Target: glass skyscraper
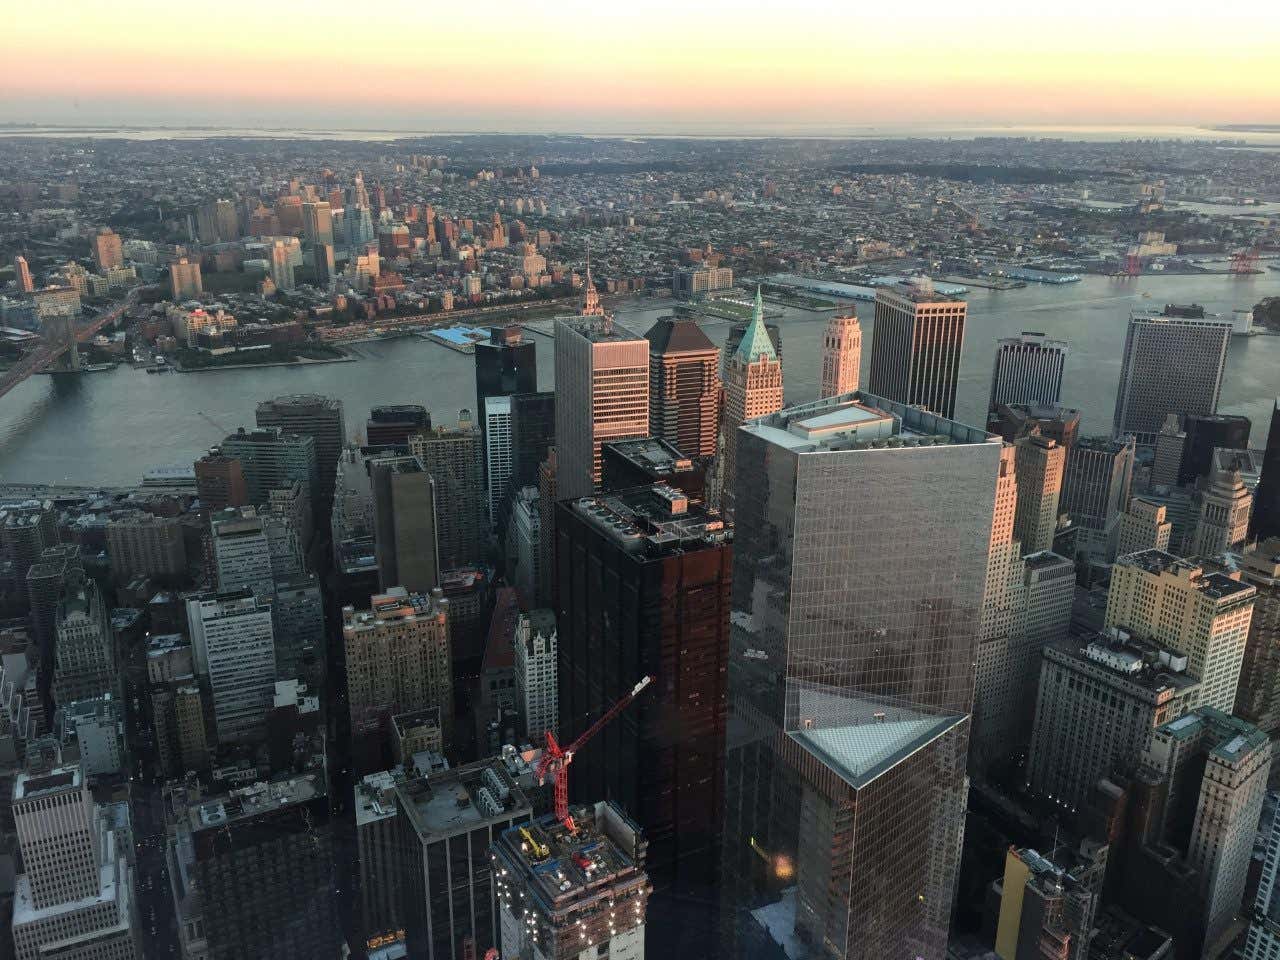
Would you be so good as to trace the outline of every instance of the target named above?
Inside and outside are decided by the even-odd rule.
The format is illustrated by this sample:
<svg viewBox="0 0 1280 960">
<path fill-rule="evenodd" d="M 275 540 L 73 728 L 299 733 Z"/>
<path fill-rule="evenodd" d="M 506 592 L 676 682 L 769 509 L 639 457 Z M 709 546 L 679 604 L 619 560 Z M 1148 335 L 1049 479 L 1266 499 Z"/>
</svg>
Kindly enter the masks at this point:
<svg viewBox="0 0 1280 960">
<path fill-rule="evenodd" d="M 853 393 L 790 408 L 744 424 L 738 436 L 737 515 L 730 660 L 722 923 L 731 956 L 765 956 L 773 948 L 764 929 L 791 931 L 817 957 L 943 959 L 958 868 L 968 781 L 965 771 L 974 680 L 974 651 L 981 610 L 1001 448 L 999 437 L 868 393 Z"/>
</svg>

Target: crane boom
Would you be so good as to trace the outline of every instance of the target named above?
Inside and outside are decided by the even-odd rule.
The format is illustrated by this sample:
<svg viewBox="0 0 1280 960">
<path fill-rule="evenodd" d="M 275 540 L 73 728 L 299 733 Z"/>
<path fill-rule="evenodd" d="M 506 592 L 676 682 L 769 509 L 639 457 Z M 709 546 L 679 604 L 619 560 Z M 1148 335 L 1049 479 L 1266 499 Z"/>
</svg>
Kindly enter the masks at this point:
<svg viewBox="0 0 1280 960">
<path fill-rule="evenodd" d="M 596 721 L 568 747 L 564 751 L 566 755 L 571 756 L 575 753 L 601 729 L 610 722 L 638 696 L 653 680 L 653 676 L 645 676 L 637 683 L 629 693 L 617 702 Z"/>
</svg>

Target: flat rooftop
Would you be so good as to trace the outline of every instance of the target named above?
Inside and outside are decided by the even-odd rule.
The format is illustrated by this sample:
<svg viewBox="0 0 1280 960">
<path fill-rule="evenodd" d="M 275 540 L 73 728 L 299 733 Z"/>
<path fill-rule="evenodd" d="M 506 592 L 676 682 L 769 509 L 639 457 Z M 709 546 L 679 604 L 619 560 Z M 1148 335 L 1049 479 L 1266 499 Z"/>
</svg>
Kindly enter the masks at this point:
<svg viewBox="0 0 1280 960">
<path fill-rule="evenodd" d="M 490 759 L 423 777 L 407 779 L 396 785 L 397 800 L 421 840 L 425 842 L 466 832 L 496 821 L 528 816 L 532 813 L 529 801 L 498 759 Z"/>
<path fill-rule="evenodd" d="M 1221 573 L 1204 573 L 1203 568 L 1164 551 L 1152 549 L 1117 558 L 1116 566 L 1136 566 L 1152 574 L 1172 573 L 1178 576 L 1184 575 L 1192 581 L 1200 592 L 1215 600 L 1237 597 L 1256 592 L 1256 587 Z"/>
<path fill-rule="evenodd" d="M 593 343 L 623 342 L 634 341 L 644 344 L 647 353 L 650 343 L 644 338 L 608 317 L 600 316 L 562 316 L 555 319 L 557 327 L 562 324 Z"/>
<path fill-rule="evenodd" d="M 81 768 L 77 765 L 62 765 L 43 772 L 21 772 L 16 778 L 13 790 L 13 802 L 35 799 L 42 795 L 57 793 L 72 788 L 78 788 L 81 784 Z"/>
<path fill-rule="evenodd" d="M 369 610 L 357 610 L 349 606 L 343 608 L 344 629 L 356 630 L 376 628 L 386 622 L 410 620 L 420 617 L 435 617 L 447 610 L 447 601 L 429 594 L 409 593 L 404 587 L 391 587 L 386 593 L 372 595 Z"/>
<path fill-rule="evenodd" d="M 324 794 L 324 784 L 318 773 L 309 773 L 265 783 L 260 782 L 232 791 L 228 794 L 203 801 L 191 807 L 189 813 L 192 831 L 219 829 L 236 822 L 251 819 L 272 810 L 308 801 Z"/>
<path fill-rule="evenodd" d="M 658 556 L 694 548 L 714 546 L 732 540 L 732 529 L 718 513 L 708 512 L 702 505 L 690 501 L 686 493 L 664 483 L 657 483 L 566 502 L 566 506 L 623 549 Z"/>
<path fill-rule="evenodd" d="M 1186 672 L 1186 657 L 1127 634 L 1114 635 L 1102 632 L 1083 638 L 1065 638 L 1050 642 L 1047 646 L 1055 655 L 1106 670 L 1125 682 L 1159 693 L 1168 690 L 1183 693 L 1199 685 L 1198 681 Z"/>
<path fill-rule="evenodd" d="M 612 451 L 638 469 L 657 479 L 661 477 L 679 473 L 693 473 L 700 469 L 699 464 L 692 458 L 682 453 L 668 441 L 654 436 L 607 442 L 602 447 Z"/>
<path fill-rule="evenodd" d="M 1209 752 L 1211 756 L 1228 763 L 1235 762 L 1257 749 L 1266 747 L 1270 742 L 1267 734 L 1252 724 L 1211 707 L 1201 707 L 1163 725 L 1156 731 L 1177 740 L 1186 740 L 1203 735 L 1211 739 L 1214 745 Z"/>
</svg>

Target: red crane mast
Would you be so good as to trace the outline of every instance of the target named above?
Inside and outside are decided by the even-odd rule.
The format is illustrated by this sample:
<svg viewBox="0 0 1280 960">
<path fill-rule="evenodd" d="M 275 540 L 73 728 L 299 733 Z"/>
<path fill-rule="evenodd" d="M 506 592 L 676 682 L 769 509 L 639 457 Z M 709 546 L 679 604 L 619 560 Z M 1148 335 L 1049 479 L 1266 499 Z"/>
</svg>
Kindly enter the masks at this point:
<svg viewBox="0 0 1280 960">
<path fill-rule="evenodd" d="M 545 731 L 546 747 L 534 770 L 539 784 L 544 783 L 548 772 L 554 777 L 554 808 L 556 817 L 572 832 L 576 832 L 576 826 L 568 811 L 568 769 L 575 754 L 597 733 L 623 710 L 655 679 L 651 676 L 644 676 L 631 691 L 612 706 L 567 748 L 561 748 L 552 732 Z"/>
</svg>

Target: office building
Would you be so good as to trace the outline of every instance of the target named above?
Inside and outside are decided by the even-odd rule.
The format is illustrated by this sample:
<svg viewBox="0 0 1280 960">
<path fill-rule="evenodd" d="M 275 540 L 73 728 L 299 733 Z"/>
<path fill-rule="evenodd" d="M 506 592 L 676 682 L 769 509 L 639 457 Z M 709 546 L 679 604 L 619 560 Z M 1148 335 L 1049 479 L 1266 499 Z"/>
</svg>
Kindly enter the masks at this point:
<svg viewBox="0 0 1280 960">
<path fill-rule="evenodd" d="M 390 724 L 392 757 L 397 764 L 408 770 L 417 769 L 422 776 L 431 771 L 427 768 L 438 759 L 443 762 L 444 738 L 440 707 L 430 707 L 391 716 Z M 431 754 L 430 763 L 419 763 L 425 759 L 419 755 L 425 752 Z"/>
<path fill-rule="evenodd" d="M 645 955 L 645 927 L 650 884 L 646 871 L 646 838 L 637 824 L 612 800 L 574 808 L 575 832 L 548 814 L 525 826 L 508 828 L 496 837 L 491 853 L 501 930 L 500 951 L 505 960 L 566 960 L 583 956 L 608 957 L 612 960 L 641 960 Z"/>
<path fill-rule="evenodd" d="M 1067 449 L 1056 441 L 1035 434 L 1014 440 L 1017 481 L 1017 499 L 1013 535 L 1021 544 L 1023 553 L 1032 553 L 1051 549 L 1057 527 Z"/>
<path fill-rule="evenodd" d="M 384 590 L 394 586 L 403 586 L 411 592 L 424 593 L 438 585 L 440 572 L 437 532 L 437 485 L 416 457 L 377 458 L 368 464 L 372 490 L 373 529 L 380 587 Z"/>
<path fill-rule="evenodd" d="M 120 701 L 108 695 L 68 703 L 59 707 L 57 719 L 58 734 L 64 759 L 74 756 L 84 777 L 91 779 L 124 774 L 126 767 L 126 756 L 123 715 Z"/>
<path fill-rule="evenodd" d="M 335 250 L 333 245 L 328 243 L 321 243 L 312 248 L 312 258 L 313 283 L 322 289 L 329 289 L 336 276 L 336 269 Z"/>
<path fill-rule="evenodd" d="M 1139 445 L 1151 445 L 1169 413 L 1186 415 L 1216 413 L 1231 332 L 1231 323 L 1205 313 L 1203 307 L 1167 305 L 1161 313 L 1135 311 L 1131 314 L 1125 344 L 1113 424 L 1113 436 L 1117 438 L 1133 435 Z"/>
<path fill-rule="evenodd" d="M 329 516 L 333 495 L 336 466 L 346 442 L 344 414 L 341 401 L 332 397 L 305 394 L 280 396 L 257 404 L 255 417 L 258 428 L 278 428 L 284 433 L 309 437 L 313 440 L 318 484 L 314 483 L 308 488 L 316 506 L 315 515 Z"/>
<path fill-rule="evenodd" d="M 199 261 L 189 261 L 185 256 L 171 261 L 169 269 L 170 292 L 172 300 L 176 303 L 200 297 L 203 290 L 201 268 Z"/>
<path fill-rule="evenodd" d="M 410 453 L 417 457 L 434 482 L 437 507 L 436 516 L 436 535 L 440 570 L 456 568 L 482 560 L 486 555 L 488 525 L 486 521 L 486 492 L 483 480 L 483 453 L 480 431 L 471 423 L 469 411 L 461 410 L 457 428 L 450 429 L 438 426 L 429 434 L 416 435 L 410 439 Z"/>
<path fill-rule="evenodd" d="M 520 616 L 516 628 L 515 643 L 515 685 L 517 709 L 524 725 L 524 735 L 529 743 L 541 743 L 547 730 L 555 734 L 559 728 L 558 668 L 558 640 L 554 611 L 540 607 Z"/>
<path fill-rule="evenodd" d="M 649 838 L 651 870 L 666 883 L 712 884 L 722 795 L 732 532 L 718 515 L 708 513 L 675 488 L 657 484 L 558 503 L 556 522 L 559 732 L 569 742 L 646 675 L 655 677 L 654 690 L 594 737 L 591 749 L 575 759 L 571 784 L 574 797 L 612 796 L 636 817 Z"/>
<path fill-rule="evenodd" d="M 487 512 L 490 528 L 495 530 L 499 529 L 501 516 L 505 514 L 505 507 L 513 471 L 513 446 L 511 404 L 509 396 L 501 395 L 486 398 L 483 406 L 485 469 L 487 492 Z"/>
<path fill-rule="evenodd" d="M 1168 414 L 1154 439 L 1153 454 L 1150 476 L 1152 487 L 1173 487 L 1179 484 L 1183 473 L 1182 462 L 1186 447 L 1187 434 L 1183 427 L 1183 418 L 1177 414 Z"/>
<path fill-rule="evenodd" d="M 1207 485 L 1200 496 L 1200 509 L 1189 554 L 1198 557 L 1212 557 L 1222 553 L 1242 549 L 1247 539 L 1253 496 L 1243 482 L 1238 463 L 1230 457 L 1230 450 L 1215 451 Z"/>
<path fill-rule="evenodd" d="M 19 293 L 32 293 L 34 289 L 32 275 L 27 260 L 21 256 L 15 256 L 13 263 L 16 287 Z"/>
<path fill-rule="evenodd" d="M 68 580 L 75 572 L 83 574 L 83 565 L 78 546 L 71 544 L 57 544 L 44 548 L 27 570 L 25 580 L 32 634 L 40 654 L 41 670 L 52 670 L 55 664 L 56 628 L 57 608 Z"/>
<path fill-rule="evenodd" d="M 540 567 L 542 572 L 537 599 L 538 606 L 550 606 L 554 604 L 555 585 L 555 522 L 557 495 L 557 452 L 553 446 L 548 452 L 548 458 L 539 466 L 538 489 Z"/>
<path fill-rule="evenodd" d="M 514 491 L 506 535 L 506 573 L 508 581 L 515 587 L 524 607 L 533 607 L 540 595 L 543 580 L 541 511 L 536 487 L 527 486 Z"/>
<path fill-rule="evenodd" d="M 79 766 L 49 763 L 41 751 L 27 757 L 27 767 L 13 782 L 12 814 L 24 871 L 15 878 L 11 924 L 15 960 L 41 960 L 53 956 L 94 960 L 134 960 L 142 956 L 132 871 L 123 849 L 124 841 L 107 814 L 91 797 L 86 779 Z"/>
<path fill-rule="evenodd" d="M 433 707 L 439 708 L 445 728 L 445 742 L 450 742 L 453 713 L 449 605 L 438 589 L 429 594 L 410 592 L 399 586 L 371 598 L 370 609 L 358 611 L 351 606 L 343 607 L 343 638 L 348 678 L 347 694 L 353 738 L 382 741 L 392 715 Z"/>
<path fill-rule="evenodd" d="M 1135 773 L 1153 730 L 1193 708 L 1200 686 L 1187 670 L 1188 658 L 1177 652 L 1138 639 L 1119 629 L 1084 639 L 1062 638 L 1044 646 L 1035 716 L 1027 767 L 1028 788 L 1035 794 L 1069 810 L 1082 808 L 1100 778 Z"/>
<path fill-rule="evenodd" d="M 321 689 L 325 671 L 326 655 L 324 607 L 319 580 L 314 574 L 301 574 L 277 581 L 271 606 L 276 664 L 276 678 L 281 679 L 302 679 L 311 689 Z"/>
<path fill-rule="evenodd" d="M 830 319 L 824 334 L 821 379 L 819 397 L 828 398 L 856 391 L 859 386 L 862 334 L 859 322 L 854 311 L 850 309 L 845 313 L 838 313 Z"/>
<path fill-rule="evenodd" d="M 491 328 L 489 341 L 477 341 L 474 347 L 476 394 L 476 409 L 484 412 L 486 400 L 490 397 L 535 393 L 538 389 L 536 357 L 536 343 L 523 335 L 523 328 L 516 323 L 502 327 Z"/>
<path fill-rule="evenodd" d="M 1268 737 L 1252 725 L 1213 708 L 1203 706 L 1184 716 L 1167 722 L 1154 731 L 1143 762 L 1168 788 L 1162 835 L 1166 843 L 1176 844 L 1187 865 L 1196 872 L 1200 902 L 1188 905 L 1170 898 L 1169 909 L 1200 911 L 1205 955 L 1219 955 L 1242 900 L 1271 765 L 1271 746 Z"/>
<path fill-rule="evenodd" d="M 1106 627 L 1116 627 L 1161 645 L 1188 659 L 1187 672 L 1200 683 L 1194 706 L 1211 706 L 1224 711 L 1232 710 L 1256 594 L 1255 587 L 1220 573 L 1206 573 L 1200 566 L 1155 549 L 1118 558 L 1113 567 L 1105 619 Z"/>
<path fill-rule="evenodd" d="M 920 406 L 947 419 L 953 416 L 968 305 L 962 300 L 937 293 L 927 277 L 893 288 L 877 288 L 872 336 L 869 384 L 871 390 L 891 401 Z"/>
<path fill-rule="evenodd" d="M 272 564 L 272 549 L 264 524 L 264 518 L 251 507 L 241 508 L 229 508 L 212 516 L 210 524 L 213 571 L 217 588 L 223 591 L 248 589 L 260 597 L 269 598 L 273 592 L 275 575 Z"/>
<path fill-rule="evenodd" d="M 109 610 L 96 583 L 78 569 L 67 572 L 61 598 L 56 607 L 54 622 L 54 672 L 52 688 L 54 702 L 60 705 L 101 696 L 110 693 L 119 696 L 120 691 L 115 639 L 111 630 Z"/>
<path fill-rule="evenodd" d="M 1263 458 L 1261 477 L 1256 489 L 1254 506 L 1250 527 L 1250 539 L 1258 541 L 1280 536 L 1280 397 L 1278 397 L 1273 408 L 1267 442 Z"/>
<path fill-rule="evenodd" d="M 1149 550 L 1169 551 L 1173 524 L 1168 519 L 1168 511 L 1166 506 L 1146 497 L 1133 497 L 1127 509 L 1120 517 L 1116 529 L 1116 546 L 1114 552 L 1114 557 L 1123 557 L 1133 553 Z"/>
<path fill-rule="evenodd" d="M 751 321 L 733 324 L 730 328 L 721 352 L 721 376 L 723 381 L 729 360 L 735 355 L 743 339 L 754 326 L 754 319 Z M 765 323 L 765 329 L 780 363 L 783 359 L 783 346 L 780 326 L 773 323 Z"/>
<path fill-rule="evenodd" d="M 518 490 L 525 487 L 538 485 L 538 470 L 555 441 L 555 392 L 546 392 L 515 394 L 510 398 L 513 466 L 512 488 Z"/>
<path fill-rule="evenodd" d="M 133 511 L 126 515 L 117 517 L 108 522 L 106 530 L 107 548 L 113 575 L 122 584 L 139 575 L 164 578 L 173 578 L 185 575 L 187 563 L 182 526 L 177 518 L 158 516 L 140 511 Z"/>
<path fill-rule="evenodd" d="M 1108 546 L 1109 532 L 1129 502 L 1135 456 L 1134 440 L 1130 437 L 1117 440 L 1102 438 L 1081 438 L 1069 448 L 1065 463 L 1059 510 L 1068 516 L 1072 523 L 1081 530 L 1086 540 L 1081 549 L 1095 556 L 1104 555 Z"/>
<path fill-rule="evenodd" d="M 186 601 L 195 672 L 209 683 L 217 738 L 223 744 L 257 740 L 264 737 L 267 714 L 273 704 L 276 676 L 276 656 L 270 604 L 246 589 L 194 595 Z"/>
<path fill-rule="evenodd" d="M 740 429 L 733 599 L 722 885 L 726 946 L 738 936 L 734 921 L 771 900 L 770 935 L 824 944 L 836 956 L 943 959 L 956 883 L 968 783 L 965 772 L 974 681 L 974 650 L 980 627 L 1001 450 L 1000 438 L 911 406 L 861 392 L 785 409 Z"/>
<path fill-rule="evenodd" d="M 1020 336 L 1000 339 L 997 343 L 988 410 L 995 411 L 1002 404 L 1018 404 L 1032 407 L 1057 405 L 1061 402 L 1063 375 L 1068 349 L 1067 342 L 1048 338 L 1044 333 L 1023 332 Z"/>
<path fill-rule="evenodd" d="M 237 458 L 224 455 L 216 448 L 194 462 L 197 495 L 204 509 L 212 512 L 231 507 L 240 507 L 248 504 L 248 491 L 241 463 Z"/>
<path fill-rule="evenodd" d="M 587 497 L 598 490 L 601 475 L 600 446 L 610 440 L 649 435 L 649 343 L 606 316 L 557 317 L 555 329 L 556 411 L 556 460 L 558 497 L 565 498 Z"/>
<path fill-rule="evenodd" d="M 1079 432 L 1080 410 L 1056 406 L 1032 406 L 1016 404 L 1000 404 L 988 414 L 987 429 L 991 432 L 1000 434 L 1007 442 L 1014 442 L 1023 437 L 1036 433 L 1068 449 L 1074 444 Z"/>
<path fill-rule="evenodd" d="M 1251 422 L 1248 417 L 1234 415 L 1212 414 L 1208 415 L 1188 415 L 1183 418 L 1182 424 L 1185 434 L 1184 447 L 1179 466 L 1178 485 L 1193 485 L 1199 480 L 1208 479 L 1213 469 L 1214 451 L 1219 448 L 1234 450 L 1248 450 Z"/>
<path fill-rule="evenodd" d="M 674 270 L 672 280 L 673 293 L 676 297 L 687 299 L 698 297 L 710 293 L 729 289 L 733 287 L 734 275 L 731 267 L 709 266 Z"/>
<path fill-rule="evenodd" d="M 301 206 L 303 236 L 311 246 L 327 245 L 331 246 L 334 242 L 334 234 L 330 204 L 326 201 L 304 201 Z"/>
<path fill-rule="evenodd" d="M 286 433 L 275 427 L 261 427 L 251 430 L 239 429 L 225 438 L 220 445 L 222 455 L 239 461 L 244 478 L 246 494 L 250 504 L 261 505 L 268 503 L 271 489 L 289 487 L 294 480 L 303 483 L 309 497 L 315 498 L 318 487 L 317 452 L 313 437 L 294 433 Z"/>
<path fill-rule="evenodd" d="M 1089 960 L 1108 857 L 1108 846 L 1084 839 L 1079 850 L 1055 849 L 1052 860 L 1029 848 L 1010 847 L 1006 854 L 1003 877 L 992 885 L 999 904 L 995 954 L 1003 960 L 1044 960 L 1047 956 L 1066 960 Z"/>
<path fill-rule="evenodd" d="M 186 872 L 200 896 L 209 960 L 270 957 L 282 960 L 305 960 L 338 955 L 342 938 L 337 914 L 332 905 L 334 882 L 329 805 L 323 773 L 309 772 L 288 778 L 256 783 L 190 805 L 180 834 L 187 836 L 193 861 Z"/>
<path fill-rule="evenodd" d="M 91 252 L 98 273 L 105 274 L 110 270 L 122 267 L 124 263 L 121 238 L 108 227 L 101 227 L 96 230 L 90 240 Z"/>
<path fill-rule="evenodd" d="M 1278 960 L 1280 956 L 1280 891 L 1276 884 L 1277 874 L 1280 870 L 1280 801 L 1273 795 L 1271 809 L 1264 812 L 1260 829 L 1265 839 L 1265 851 L 1257 890 L 1250 911 L 1246 905 L 1246 913 L 1250 921 L 1241 960 Z"/>
<path fill-rule="evenodd" d="M 407 453 L 409 438 L 414 434 L 430 432 L 431 428 L 430 412 L 424 407 L 414 403 L 373 407 L 365 426 L 365 441 L 368 448 L 395 448 Z"/>
<path fill-rule="evenodd" d="M 360 936 L 368 943 L 404 943 L 404 905 L 402 893 L 402 825 L 396 798 L 396 787 L 409 777 L 402 766 L 365 775 L 354 787 L 354 806 L 360 899 L 358 918 Z"/>
<path fill-rule="evenodd" d="M 1280 730 L 1280 538 L 1274 537 L 1250 547 L 1239 561 L 1238 568 L 1242 582 L 1252 585 L 1256 591 L 1255 605 L 1249 628 L 1235 704 L 1234 713 L 1270 734 Z"/>
<path fill-rule="evenodd" d="M 739 441 L 739 428 L 747 421 L 776 412 L 783 406 L 783 376 L 781 362 L 765 327 L 762 297 L 757 287 L 753 322 L 726 365 L 724 390 L 725 394 L 721 438 L 722 446 L 716 464 L 718 489 L 712 492 L 725 515 L 732 516 L 735 502 L 737 449 Z"/>
<path fill-rule="evenodd" d="M 661 438 L 645 437 L 612 442 L 602 446 L 602 477 L 601 488 L 603 492 L 618 491 L 633 487 L 662 483 L 685 493 L 691 501 L 704 502 L 707 482 L 706 458 L 690 458 Z"/>
<path fill-rule="evenodd" d="M 718 375 L 719 351 L 694 320 L 662 317 L 644 334 L 649 343 L 649 423 L 651 435 L 665 440 L 689 456 L 710 457 L 715 455 L 720 418 L 721 383 Z"/>
</svg>

